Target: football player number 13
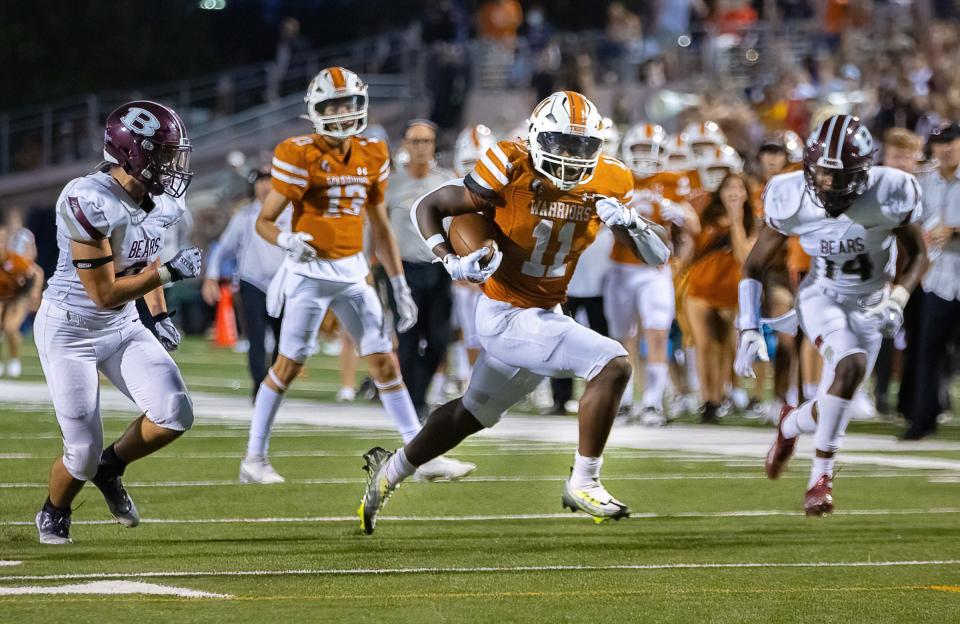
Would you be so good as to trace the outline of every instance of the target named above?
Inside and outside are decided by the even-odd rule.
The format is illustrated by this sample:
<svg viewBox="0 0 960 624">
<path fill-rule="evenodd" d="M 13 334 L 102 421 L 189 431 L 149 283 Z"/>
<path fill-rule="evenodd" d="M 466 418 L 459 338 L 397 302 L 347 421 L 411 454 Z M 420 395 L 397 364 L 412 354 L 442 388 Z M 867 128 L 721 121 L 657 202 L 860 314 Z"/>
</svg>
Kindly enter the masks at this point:
<svg viewBox="0 0 960 624">
<path fill-rule="evenodd" d="M 544 266 L 543 259 L 553 234 L 554 222 L 542 219 L 533 230 L 532 235 L 536 242 L 533 250 L 530 259 L 524 262 L 521 269 L 522 274 L 533 277 L 562 277 L 566 271 L 566 259 L 572 244 L 575 226 L 575 222 L 567 222 L 559 229 L 557 236 L 560 246 L 554 257 L 551 266 Z"/>
</svg>

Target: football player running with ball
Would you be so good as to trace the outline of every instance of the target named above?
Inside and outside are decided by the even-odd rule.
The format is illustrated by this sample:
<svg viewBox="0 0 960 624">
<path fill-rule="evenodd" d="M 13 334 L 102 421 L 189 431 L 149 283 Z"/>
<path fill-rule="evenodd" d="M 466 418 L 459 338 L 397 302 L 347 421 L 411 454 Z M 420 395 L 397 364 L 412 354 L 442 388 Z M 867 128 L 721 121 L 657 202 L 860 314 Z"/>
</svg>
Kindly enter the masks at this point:
<svg viewBox="0 0 960 624">
<path fill-rule="evenodd" d="M 369 222 L 374 248 L 391 281 L 398 312 L 397 331 L 404 332 L 415 325 L 418 311 L 406 281 L 384 199 L 390 168 L 388 148 L 384 142 L 361 135 L 367 124 L 367 86 L 354 72 L 337 66 L 321 70 L 309 85 L 306 96 L 307 113 L 316 133 L 289 138 L 277 146 L 272 161 L 272 189 L 265 199 L 256 223 L 257 234 L 286 251 L 285 262 L 271 283 L 267 297 L 267 312 L 276 317 L 284 309 L 277 357 L 257 392 L 245 459 L 239 468 L 242 483 L 277 483 L 285 481 L 267 460 L 271 427 L 286 392 L 303 367 L 315 343 L 320 325 L 328 310 L 332 311 L 354 339 L 360 355 L 366 360 L 383 405 L 405 442 L 420 431 L 419 419 L 401 375 L 390 332 L 385 327 L 382 306 L 374 288 L 366 282 L 369 269 L 363 251 L 364 221 Z M 475 465 L 437 456 L 429 465 L 421 466 L 419 477 L 425 480 L 458 479 L 475 469 Z M 276 222 L 289 203 L 293 205 L 292 232 L 281 232 Z"/>
<path fill-rule="evenodd" d="M 192 147 L 180 116 L 170 108 L 150 101 L 133 101 L 115 110 L 107 119 L 104 142 L 105 167 L 68 183 L 57 200 L 57 241 L 60 252 L 57 268 L 44 294 L 34 325 L 34 336 L 63 439 L 63 455 L 55 460 L 50 474 L 48 498 L 35 518 L 41 544 L 70 544 L 71 503 L 87 481 L 92 481 L 102 493 L 110 511 L 122 526 L 137 527 L 140 518 L 136 507 L 120 480 L 127 465 L 162 448 L 192 427 L 193 407 L 177 365 L 167 352 L 176 349 L 181 338 L 166 311 L 163 285 L 199 275 L 202 255 L 196 247 L 181 250 L 166 264 L 158 260 L 166 231 L 180 221 L 186 211 L 183 196 L 193 175 L 188 169 Z M 100 372 L 143 411 L 114 443 L 104 449 L 99 397 Z M 156 337 L 140 322 L 134 301 L 142 296 L 156 322 Z"/>
<path fill-rule="evenodd" d="M 744 265 L 739 290 L 739 344 L 735 367 L 739 376 L 753 377 L 754 360 L 767 358 L 760 326 L 761 279 L 765 269 L 792 234 L 798 236 L 804 251 L 813 258 L 812 268 L 798 290 L 795 310 L 799 325 L 820 351 L 824 361 L 824 371 L 816 397 L 795 408 L 786 404 L 781 412 L 776 440 L 767 456 L 765 466 L 769 479 L 780 477 L 801 433 L 813 434 L 816 449 L 805 499 L 805 510 L 808 515 L 826 515 L 833 511 L 832 483 L 835 458 L 851 416 L 851 399 L 874 365 L 883 336 L 892 336 L 902 323 L 904 307 L 913 288 L 918 284 L 928 264 L 919 222 L 921 211 L 919 184 L 912 175 L 893 168 L 873 165 L 874 145 L 868 129 L 855 117 L 837 114 L 824 121 L 806 142 L 803 171 L 777 175 L 769 181 L 764 196 L 765 225 Z M 900 271 L 895 271 L 897 246 L 907 255 Z"/>
<path fill-rule="evenodd" d="M 587 383 L 579 408 L 580 438 L 572 472 L 561 493 L 564 506 L 590 514 L 598 521 L 627 517 L 629 508 L 610 494 L 599 480 L 603 451 L 631 370 L 625 349 L 618 342 L 602 336 L 561 313 L 559 308 L 580 255 L 593 241 L 602 222 L 611 227 L 617 239 L 632 246 L 638 256 L 657 266 L 669 259 L 664 230 L 641 217 L 627 206 L 633 194 L 633 175 L 619 160 L 601 155 L 603 124 L 595 105 L 577 92 L 562 91 L 545 98 L 532 113 L 527 141 L 503 141 L 492 145 L 465 178 L 452 181 L 422 197 L 410 212 L 426 243 L 454 279 L 482 283 L 483 294 L 476 309 L 476 326 L 482 349 L 464 396 L 435 410 L 420 433 L 394 454 L 377 447 L 366 453 L 368 480 L 359 511 L 362 530 L 373 533 L 377 516 L 392 491 L 421 465 L 451 449 L 472 434 L 496 424 L 504 412 L 533 390 L 544 377 L 582 377 Z M 485 265 L 480 261 L 492 250 L 483 247 L 462 257 L 455 254 L 441 224 L 444 217 L 483 212 L 495 222 L 497 250 Z"/>
</svg>

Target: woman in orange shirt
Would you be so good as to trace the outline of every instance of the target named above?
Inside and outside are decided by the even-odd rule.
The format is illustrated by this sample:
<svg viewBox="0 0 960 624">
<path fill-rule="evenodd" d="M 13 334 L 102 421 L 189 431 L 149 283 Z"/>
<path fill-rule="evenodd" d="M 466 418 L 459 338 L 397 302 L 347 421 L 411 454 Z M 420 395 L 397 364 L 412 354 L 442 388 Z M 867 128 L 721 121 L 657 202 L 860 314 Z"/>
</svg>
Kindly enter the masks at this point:
<svg viewBox="0 0 960 624">
<path fill-rule="evenodd" d="M 701 214 L 702 230 L 696 241 L 694 255 L 687 272 L 688 276 L 685 309 L 697 352 L 697 363 L 703 402 L 702 422 L 716 422 L 719 405 L 724 398 L 725 384 L 730 380 L 736 339 L 734 320 L 737 309 L 738 284 L 741 266 L 754 242 L 754 210 L 750 203 L 750 193 L 747 181 L 743 175 L 731 173 L 725 178 Z"/>
</svg>

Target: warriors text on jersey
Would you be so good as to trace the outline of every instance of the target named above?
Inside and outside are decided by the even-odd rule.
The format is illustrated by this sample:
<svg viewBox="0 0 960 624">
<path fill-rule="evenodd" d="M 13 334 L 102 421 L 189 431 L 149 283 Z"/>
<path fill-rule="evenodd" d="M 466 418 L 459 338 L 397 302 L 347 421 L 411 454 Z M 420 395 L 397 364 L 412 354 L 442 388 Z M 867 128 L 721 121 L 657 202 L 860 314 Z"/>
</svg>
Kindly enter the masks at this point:
<svg viewBox="0 0 960 624">
<path fill-rule="evenodd" d="M 296 267 L 296 272 L 320 278 L 332 278 L 344 272 L 336 267 L 358 261 L 364 265 L 358 277 L 353 270 L 347 272 L 355 279 L 362 279 L 366 272 L 366 264 L 362 259 L 364 210 L 370 206 L 376 206 L 383 201 L 390 165 L 387 145 L 379 140 L 357 136 L 351 139 L 345 156 L 332 149 L 320 135 L 305 135 L 288 139 L 277 146 L 272 163 L 272 183 L 275 190 L 291 200 L 293 207 L 293 230 L 307 233 L 313 236 L 311 244 L 317 251 L 318 260 Z M 348 263 L 338 261 L 351 258 Z"/>
<path fill-rule="evenodd" d="M 464 181 L 464 185 L 475 195 L 494 205 L 494 219 L 498 229 L 497 242 L 504 256 L 498 271 L 481 287 L 488 297 L 520 307 L 552 307 L 564 301 L 568 284 L 580 255 L 594 239 L 601 222 L 595 211 L 595 201 L 603 196 L 615 198 L 628 205 L 633 195 L 633 174 L 619 161 L 602 155 L 591 178 L 571 191 L 559 191 L 540 178 L 534 168 L 526 148 L 520 142 L 502 141 L 489 148 Z"/>
<path fill-rule="evenodd" d="M 764 211 L 767 225 L 785 235 L 797 235 L 805 252 L 813 258 L 809 278 L 839 294 L 870 294 L 884 287 L 893 276 L 896 257 L 894 229 L 919 220 L 922 211 L 918 184 L 914 176 L 896 169 L 875 165 L 869 172 L 867 190 L 840 216 L 832 219 L 814 200 L 806 185 L 803 172 L 793 172 L 776 176 L 770 180 L 764 194 Z"/>
<path fill-rule="evenodd" d="M 97 172 L 74 180 L 66 185 L 57 202 L 57 242 L 60 251 L 56 271 L 50 279 L 42 298 L 56 306 L 77 314 L 99 320 L 108 320 L 113 317 L 120 318 L 137 314 L 132 301 L 120 308 L 112 310 L 99 309 L 89 296 L 80 280 L 73 262 L 71 242 L 91 243 L 109 239 L 113 255 L 114 271 L 118 277 L 138 273 L 157 259 L 161 251 L 165 231 L 179 222 L 186 211 L 183 197 L 175 199 L 166 195 L 152 196 L 153 207 L 148 211 L 137 205 L 124 188 L 109 173 Z"/>
</svg>

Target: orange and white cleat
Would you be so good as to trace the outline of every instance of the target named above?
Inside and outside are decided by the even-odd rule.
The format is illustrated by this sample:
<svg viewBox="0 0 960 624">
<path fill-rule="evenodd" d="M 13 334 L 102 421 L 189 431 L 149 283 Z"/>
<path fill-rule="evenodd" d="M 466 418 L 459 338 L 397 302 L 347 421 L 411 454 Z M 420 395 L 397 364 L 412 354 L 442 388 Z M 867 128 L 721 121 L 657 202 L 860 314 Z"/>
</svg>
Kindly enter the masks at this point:
<svg viewBox="0 0 960 624">
<path fill-rule="evenodd" d="M 782 473 L 794 452 L 798 437 L 790 438 L 784 437 L 782 431 L 783 422 L 787 416 L 794 408 L 789 405 L 784 405 L 780 413 L 777 429 L 777 436 L 775 442 L 768 452 L 765 461 L 765 471 L 769 479 L 777 479 Z"/>
<path fill-rule="evenodd" d="M 825 516 L 833 513 L 832 484 L 832 477 L 824 473 L 817 481 L 806 493 L 805 498 L 805 511 L 807 516 Z"/>
</svg>

